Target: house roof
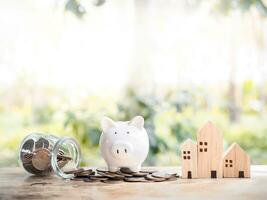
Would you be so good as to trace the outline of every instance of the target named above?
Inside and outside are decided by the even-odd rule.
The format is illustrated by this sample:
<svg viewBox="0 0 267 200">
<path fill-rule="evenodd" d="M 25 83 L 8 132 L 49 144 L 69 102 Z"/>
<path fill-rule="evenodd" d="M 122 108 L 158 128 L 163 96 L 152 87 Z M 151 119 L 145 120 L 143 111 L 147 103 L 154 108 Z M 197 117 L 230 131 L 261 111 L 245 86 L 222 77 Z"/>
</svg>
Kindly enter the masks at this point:
<svg viewBox="0 0 267 200">
<path fill-rule="evenodd" d="M 203 127 L 198 130 L 197 134 L 198 136 L 203 135 L 209 134 L 212 133 L 218 135 L 219 137 L 223 137 L 221 131 L 210 121 L 208 121 Z"/>
<path fill-rule="evenodd" d="M 232 143 L 232 145 L 224 152 L 223 157 L 224 158 L 225 157 L 231 152 L 235 150 L 239 152 L 248 156 L 246 152 L 236 143 Z"/>
<path fill-rule="evenodd" d="M 188 139 L 181 144 L 181 148 L 184 148 L 186 146 L 196 146 L 196 144 L 193 140 L 189 139 Z"/>
</svg>

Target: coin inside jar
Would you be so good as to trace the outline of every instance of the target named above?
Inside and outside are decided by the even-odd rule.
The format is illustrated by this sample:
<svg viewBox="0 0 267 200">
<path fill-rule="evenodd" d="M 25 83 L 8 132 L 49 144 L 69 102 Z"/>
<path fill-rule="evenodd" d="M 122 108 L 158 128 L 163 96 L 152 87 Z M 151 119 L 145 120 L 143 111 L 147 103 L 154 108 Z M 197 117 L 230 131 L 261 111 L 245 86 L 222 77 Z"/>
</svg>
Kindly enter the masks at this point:
<svg viewBox="0 0 267 200">
<path fill-rule="evenodd" d="M 63 178 L 72 178 L 66 174 L 62 171 L 70 168 L 76 168 L 79 166 L 80 158 L 80 151 L 79 144 L 73 139 L 69 137 L 63 137 L 59 138 L 55 136 L 39 133 L 33 133 L 26 136 L 21 143 L 19 152 L 19 156 L 21 164 L 26 171 L 32 174 L 39 176 L 45 176 L 55 174 Z"/>
<path fill-rule="evenodd" d="M 32 163 L 35 168 L 39 170 L 45 170 L 49 168 L 50 166 L 50 162 L 51 156 L 49 150 L 48 150 L 44 148 L 39 148 L 41 149 L 37 149 L 34 154 L 32 159 Z"/>
</svg>

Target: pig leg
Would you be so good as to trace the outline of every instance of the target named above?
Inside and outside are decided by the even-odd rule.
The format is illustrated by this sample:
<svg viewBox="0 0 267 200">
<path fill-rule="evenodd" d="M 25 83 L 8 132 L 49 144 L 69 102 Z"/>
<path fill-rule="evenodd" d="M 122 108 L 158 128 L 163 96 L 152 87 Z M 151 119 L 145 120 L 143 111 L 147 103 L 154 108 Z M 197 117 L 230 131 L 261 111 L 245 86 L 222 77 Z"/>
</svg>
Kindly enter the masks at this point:
<svg viewBox="0 0 267 200">
<path fill-rule="evenodd" d="M 116 166 L 112 166 L 108 165 L 108 168 L 110 172 L 115 172 L 119 170 L 119 167 Z"/>
<path fill-rule="evenodd" d="M 141 169 L 141 164 L 138 165 L 129 167 L 130 170 L 134 172 L 139 172 Z"/>
</svg>

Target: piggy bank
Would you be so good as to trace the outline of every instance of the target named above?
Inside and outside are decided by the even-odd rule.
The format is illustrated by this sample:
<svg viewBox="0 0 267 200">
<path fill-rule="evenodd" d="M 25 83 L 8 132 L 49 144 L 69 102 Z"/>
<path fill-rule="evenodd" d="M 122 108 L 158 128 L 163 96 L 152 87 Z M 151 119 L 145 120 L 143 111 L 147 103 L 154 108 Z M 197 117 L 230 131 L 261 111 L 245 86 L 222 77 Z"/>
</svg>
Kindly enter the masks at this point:
<svg viewBox="0 0 267 200">
<path fill-rule="evenodd" d="M 142 163 L 146 158 L 148 154 L 149 148 L 149 141 L 147 133 L 144 127 L 144 118 L 140 116 L 136 116 L 130 121 L 119 121 L 115 122 L 111 119 L 107 117 L 104 117 L 101 122 L 102 132 L 100 139 L 100 144 L 101 154 L 108 166 L 109 171 L 113 172 L 118 171 L 121 167 L 125 167 L 129 168 L 132 172 L 138 172 L 141 168 Z"/>
</svg>

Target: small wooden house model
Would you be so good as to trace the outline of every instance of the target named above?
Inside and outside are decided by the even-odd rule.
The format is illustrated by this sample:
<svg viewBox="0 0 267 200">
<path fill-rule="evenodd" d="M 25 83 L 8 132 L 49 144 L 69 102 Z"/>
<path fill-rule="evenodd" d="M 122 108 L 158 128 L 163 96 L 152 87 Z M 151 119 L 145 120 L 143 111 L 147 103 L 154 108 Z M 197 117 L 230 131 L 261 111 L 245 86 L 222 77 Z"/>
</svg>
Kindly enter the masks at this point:
<svg viewBox="0 0 267 200">
<path fill-rule="evenodd" d="M 222 178 L 222 167 L 223 145 L 223 136 L 221 132 L 210 122 L 206 124 L 198 131 L 197 136 L 197 146 L 198 150 L 197 153 L 198 163 L 197 167 L 198 171 L 198 177 L 201 178 Z"/>
<path fill-rule="evenodd" d="M 197 145 L 191 139 L 187 139 L 181 146 L 181 150 L 182 166 L 182 178 L 189 178 L 189 179 L 193 178 L 197 178 Z"/>
<path fill-rule="evenodd" d="M 227 151 L 223 155 L 223 135 L 211 122 L 207 122 L 197 133 L 197 144 L 192 141 L 191 139 L 187 139 L 181 146 L 182 168 L 182 178 L 225 178 L 229 177 L 234 178 L 246 178 L 250 177 L 250 157 L 246 153 L 239 145 L 235 143 L 230 146 Z"/>
<path fill-rule="evenodd" d="M 231 145 L 225 153 L 223 157 L 223 177 L 228 178 L 249 178 L 250 176 L 250 158 L 246 153 L 238 144 L 235 143 Z"/>
</svg>

